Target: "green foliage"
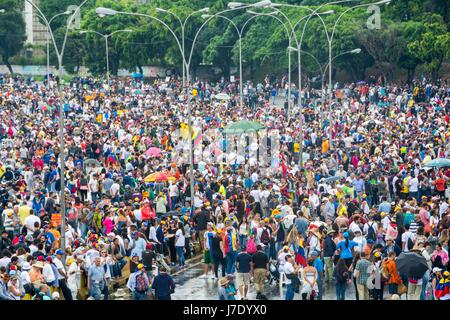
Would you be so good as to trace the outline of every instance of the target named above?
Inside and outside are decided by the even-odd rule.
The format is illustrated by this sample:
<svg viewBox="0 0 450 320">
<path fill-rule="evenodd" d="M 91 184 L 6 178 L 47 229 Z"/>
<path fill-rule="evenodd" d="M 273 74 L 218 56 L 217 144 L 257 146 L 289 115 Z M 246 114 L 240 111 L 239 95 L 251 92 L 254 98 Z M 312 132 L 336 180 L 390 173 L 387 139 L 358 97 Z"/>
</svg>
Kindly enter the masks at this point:
<svg viewBox="0 0 450 320">
<path fill-rule="evenodd" d="M 12 75 L 13 71 L 9 59 L 21 51 L 24 45 L 26 39 L 25 34 L 25 24 L 21 10 L 23 7 L 23 1 L 13 0 L 2 0 L 0 3 L 0 9 L 5 9 L 5 13 L 0 13 L 0 54 L 2 57 L 3 62 L 8 68 Z"/>
<path fill-rule="evenodd" d="M 423 30 L 418 38 L 408 44 L 409 53 L 414 57 L 425 62 L 425 70 L 431 74 L 433 78 L 437 78 L 438 74 L 443 62 L 444 58 L 448 58 L 450 55 L 450 34 L 442 20 L 441 22 L 439 16 L 433 15 L 435 16 L 430 16 L 424 24 Z"/>
<path fill-rule="evenodd" d="M 373 3 L 377 0 L 361 0 L 330 6 L 323 6 L 319 12 L 334 10 L 334 14 L 325 15 L 311 18 L 307 23 L 301 49 L 315 56 L 324 68 L 329 59 L 327 29 L 329 37 L 338 18 L 343 14 L 336 26 L 332 44 L 332 57 L 357 48 L 363 51 L 358 55 L 345 54 L 333 61 L 333 72 L 338 70 L 345 71 L 355 80 L 363 79 L 366 68 L 373 67 L 388 78 L 392 77 L 395 69 L 400 68 L 407 70 L 409 80 L 413 78 L 417 66 L 424 64 L 425 70 L 433 76 L 438 76 L 444 61 L 449 58 L 449 0 L 392 0 L 390 5 L 381 7 L 382 30 L 367 30 L 366 23 L 369 16 L 366 7 L 349 9 L 354 5 Z M 181 25 L 175 14 L 183 21 L 189 16 L 185 31 L 185 54 L 190 63 L 190 72 L 194 74 L 201 62 L 211 63 L 222 68 L 224 76 L 229 76 L 231 66 L 239 67 L 239 36 L 234 26 L 227 20 L 215 17 L 206 24 L 198 10 L 207 6 L 211 15 L 227 9 L 228 0 L 152 0 L 143 5 L 136 0 L 89 0 L 81 10 L 82 21 L 80 26 L 85 30 L 93 30 L 106 34 L 122 29 L 132 29 L 134 33 L 118 33 L 109 38 L 109 56 L 111 73 L 115 74 L 120 66 L 133 71 L 149 64 L 173 66 L 181 72 L 182 59 L 180 53 L 181 39 Z M 242 58 L 244 68 L 269 68 L 276 74 L 286 73 L 288 66 L 287 47 L 289 43 L 285 28 L 278 19 L 286 21 L 282 13 L 272 17 L 254 17 L 242 9 L 223 14 L 235 23 L 239 31 L 246 24 L 242 34 Z M 76 70 L 81 65 L 85 65 L 95 74 L 104 74 L 106 70 L 104 39 L 96 34 L 79 34 L 79 30 L 71 30 L 64 57 L 64 65 L 68 71 Z M 79 4 L 84 0 L 40 0 L 40 7 L 48 19 L 66 10 L 69 5 Z M 120 15 L 99 17 L 95 12 L 95 7 L 106 7 L 125 12 L 135 12 L 150 15 L 155 18 Z M 311 12 L 309 9 L 278 7 L 294 25 Z M 331 1 L 329 0 L 278 0 L 273 2 L 307 6 L 312 10 Z M 52 25 L 59 46 L 64 38 L 67 16 L 62 16 L 55 19 Z M 303 53 L 302 58 L 302 69 L 306 76 L 318 75 L 318 67 L 315 61 Z M 295 33 L 297 39 L 290 44 L 297 47 L 306 19 L 297 25 Z M 19 19 L 14 19 L 14 25 L 5 27 L 19 35 L 23 32 Z M 297 66 L 297 54 L 293 52 L 291 58 L 293 77 Z M 18 0 L 1 0 L 0 6 L 6 3 L 8 8 L 16 4 Z M 255 7 L 254 11 L 269 13 L 274 9 Z M 175 40 L 174 36 L 162 23 L 171 27 L 180 43 Z M 171 13 L 157 12 L 156 8 L 166 9 Z M 0 35 L 5 35 L 7 29 L 1 28 Z M 257 0 L 244 0 L 243 3 L 253 3 Z M 18 51 L 22 41 L 16 41 Z M 52 52 L 52 64 L 57 63 Z M 4 23 L 0 15 L 0 26 Z"/>
</svg>

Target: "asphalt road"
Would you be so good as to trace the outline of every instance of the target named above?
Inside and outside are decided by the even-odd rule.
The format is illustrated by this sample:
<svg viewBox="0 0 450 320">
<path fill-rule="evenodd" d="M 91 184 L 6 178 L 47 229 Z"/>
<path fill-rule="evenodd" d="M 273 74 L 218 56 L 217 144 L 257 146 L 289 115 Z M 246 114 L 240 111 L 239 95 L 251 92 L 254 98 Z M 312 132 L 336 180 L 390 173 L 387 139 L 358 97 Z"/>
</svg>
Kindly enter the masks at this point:
<svg viewBox="0 0 450 320">
<path fill-rule="evenodd" d="M 196 264 L 190 268 L 175 275 L 174 278 L 176 285 L 175 293 L 171 296 L 173 300 L 218 300 L 218 280 L 199 278 L 203 273 L 203 268 L 202 264 Z M 277 284 L 274 283 L 271 285 L 266 284 L 265 291 L 264 293 L 269 300 L 277 300 L 284 299 L 285 293 L 285 288 L 283 286 L 281 298 L 280 295 L 280 290 Z M 324 285 L 324 289 L 323 300 L 336 300 L 335 285 L 331 283 Z M 348 285 L 346 292 L 346 300 L 355 300 L 355 290 L 353 285 Z M 248 296 L 250 300 L 256 300 L 256 293 L 253 285 L 251 284 Z M 294 300 L 301 300 L 301 296 L 299 294 L 295 294 Z M 240 295 L 238 294 L 235 299 L 241 299 Z"/>
</svg>

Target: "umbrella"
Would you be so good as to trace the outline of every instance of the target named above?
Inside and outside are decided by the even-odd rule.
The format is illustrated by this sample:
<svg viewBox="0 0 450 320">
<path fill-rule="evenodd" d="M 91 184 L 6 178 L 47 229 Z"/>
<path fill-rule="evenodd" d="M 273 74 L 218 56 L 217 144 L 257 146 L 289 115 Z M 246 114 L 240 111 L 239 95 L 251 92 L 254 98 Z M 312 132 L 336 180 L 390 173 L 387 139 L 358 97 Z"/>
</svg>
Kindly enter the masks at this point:
<svg viewBox="0 0 450 320">
<path fill-rule="evenodd" d="M 92 166 L 101 166 L 101 164 L 98 160 L 94 159 L 88 159 L 84 161 L 84 165 L 89 166 L 87 165 Z"/>
<path fill-rule="evenodd" d="M 425 167 L 439 167 L 437 168 L 444 167 L 450 167 L 450 159 L 442 158 L 438 158 L 433 160 L 428 161 L 425 165 Z"/>
<path fill-rule="evenodd" d="M 329 183 L 340 180 L 343 177 L 339 176 L 332 176 L 327 178 L 326 179 L 325 177 L 324 182 Z"/>
<path fill-rule="evenodd" d="M 141 78 L 144 76 L 140 73 L 134 72 L 136 73 L 132 73 L 131 76 L 131 77 L 136 78 Z"/>
<path fill-rule="evenodd" d="M 402 252 L 396 261 L 397 270 L 401 274 L 403 274 L 409 277 L 421 278 L 428 269 L 427 260 L 421 255 L 417 253 L 413 252 L 406 252 L 408 253 Z"/>
<path fill-rule="evenodd" d="M 256 132 L 264 128 L 264 126 L 258 122 L 250 121 L 246 120 L 242 120 L 230 124 L 226 126 L 225 131 L 225 133 L 230 134 L 234 134 L 250 132 Z"/>
<path fill-rule="evenodd" d="M 215 94 L 215 99 L 220 100 L 229 100 L 231 99 L 229 95 L 225 93 L 220 93 L 216 95 Z"/>
<path fill-rule="evenodd" d="M 151 147 L 145 152 L 147 153 L 145 153 L 147 157 L 157 157 L 161 156 L 161 150 L 159 148 L 155 147 Z"/>
<path fill-rule="evenodd" d="M 149 182 L 159 182 L 171 180 L 173 181 L 177 179 L 171 174 L 167 172 L 156 172 L 147 176 L 144 180 L 144 182 L 148 183 Z"/>
<path fill-rule="evenodd" d="M 138 90 L 135 90 L 134 94 L 143 94 L 142 90 L 140 89 L 136 89 Z"/>
</svg>

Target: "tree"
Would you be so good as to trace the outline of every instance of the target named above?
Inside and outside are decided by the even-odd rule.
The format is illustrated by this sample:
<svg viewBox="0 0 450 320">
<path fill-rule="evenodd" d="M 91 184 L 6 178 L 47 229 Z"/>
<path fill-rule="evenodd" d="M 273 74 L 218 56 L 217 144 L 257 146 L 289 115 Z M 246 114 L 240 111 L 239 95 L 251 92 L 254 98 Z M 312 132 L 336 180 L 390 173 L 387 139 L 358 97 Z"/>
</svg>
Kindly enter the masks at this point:
<svg viewBox="0 0 450 320">
<path fill-rule="evenodd" d="M 380 30 L 363 30 L 357 33 L 357 37 L 374 60 L 375 66 L 383 76 L 386 81 L 390 81 L 397 65 L 403 52 L 406 51 L 406 41 L 401 37 L 401 33 L 397 25 L 393 24 L 388 24 Z"/>
<path fill-rule="evenodd" d="M 25 24 L 22 13 L 22 9 L 24 4 L 23 1 L 11 0 L 3 0 L 0 5 L 0 9 L 5 9 L 5 13 L 0 13 L 0 52 L 2 56 L 3 63 L 7 66 L 12 75 L 13 71 L 9 59 L 13 56 L 19 53 L 22 49 L 26 40 L 25 29 Z"/>
<path fill-rule="evenodd" d="M 430 15 L 427 22 L 424 23 L 424 30 L 416 40 L 408 44 L 409 53 L 414 57 L 423 61 L 425 69 L 430 75 L 433 80 L 437 79 L 443 62 L 446 57 L 448 58 L 450 54 L 450 36 L 444 23 L 441 16 L 437 15 Z"/>
</svg>

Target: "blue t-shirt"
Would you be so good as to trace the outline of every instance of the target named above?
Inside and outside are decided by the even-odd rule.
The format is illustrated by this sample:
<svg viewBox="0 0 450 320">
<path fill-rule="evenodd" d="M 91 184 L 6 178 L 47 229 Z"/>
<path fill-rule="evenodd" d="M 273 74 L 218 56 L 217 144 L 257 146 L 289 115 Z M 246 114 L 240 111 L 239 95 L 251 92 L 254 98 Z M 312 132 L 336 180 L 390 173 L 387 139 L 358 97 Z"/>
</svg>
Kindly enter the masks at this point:
<svg viewBox="0 0 450 320">
<path fill-rule="evenodd" d="M 343 240 L 339 242 L 336 247 L 336 250 L 341 249 L 340 257 L 344 259 L 353 258 L 351 250 L 355 247 L 359 245 L 357 242 L 350 240 L 348 240 L 348 249 L 345 244 L 345 242 L 347 241 Z"/>
<path fill-rule="evenodd" d="M 318 280 L 320 280 L 321 276 L 320 278 L 320 273 L 324 271 L 324 268 L 323 263 L 320 258 L 316 258 L 314 261 L 313 267 L 318 271 Z"/>
</svg>

